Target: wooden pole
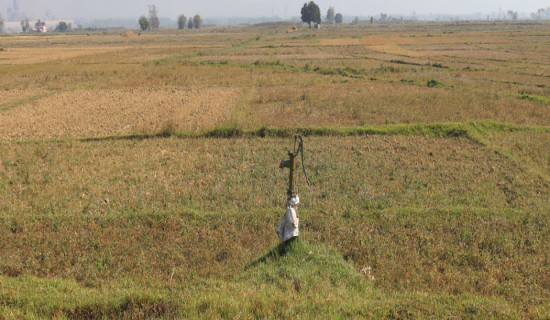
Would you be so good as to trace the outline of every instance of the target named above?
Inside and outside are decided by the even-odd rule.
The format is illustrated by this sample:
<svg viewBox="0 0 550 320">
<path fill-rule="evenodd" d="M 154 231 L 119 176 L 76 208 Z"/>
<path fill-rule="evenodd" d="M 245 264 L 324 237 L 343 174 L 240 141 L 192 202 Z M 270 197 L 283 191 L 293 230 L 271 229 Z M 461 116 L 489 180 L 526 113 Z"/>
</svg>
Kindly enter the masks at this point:
<svg viewBox="0 0 550 320">
<path fill-rule="evenodd" d="M 290 196 L 294 195 L 294 173 L 296 165 L 296 156 L 294 153 L 290 153 L 289 151 L 290 160 L 290 164 L 289 183 L 288 196 Z"/>
</svg>

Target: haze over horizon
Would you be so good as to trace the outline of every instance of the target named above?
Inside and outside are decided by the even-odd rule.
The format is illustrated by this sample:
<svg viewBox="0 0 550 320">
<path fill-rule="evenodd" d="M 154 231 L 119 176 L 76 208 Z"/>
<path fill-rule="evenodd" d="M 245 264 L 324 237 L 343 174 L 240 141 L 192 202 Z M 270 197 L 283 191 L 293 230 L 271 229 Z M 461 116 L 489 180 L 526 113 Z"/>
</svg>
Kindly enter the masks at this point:
<svg viewBox="0 0 550 320">
<path fill-rule="evenodd" d="M 299 16 L 301 8 L 305 1 L 291 0 L 268 1 L 264 0 L 235 0 L 230 3 L 221 0 L 199 1 L 184 3 L 168 0 L 125 0 L 115 1 L 101 0 L 82 2 L 71 0 L 50 0 L 46 1 L 30 0 L 20 0 L 20 11 L 31 18 L 47 18 L 47 16 L 54 16 L 64 19 L 84 18 L 93 19 L 122 18 L 132 18 L 147 14 L 148 5 L 155 4 L 159 12 L 159 16 L 173 18 L 182 13 L 188 16 L 199 12 L 204 17 L 275 17 L 288 18 L 294 16 Z M 485 14 L 511 10 L 527 14 L 535 11 L 539 8 L 545 8 L 550 7 L 550 2 L 546 0 L 527 0 L 519 2 L 515 0 L 489 0 L 485 1 L 471 0 L 456 1 L 446 0 L 419 0 L 414 2 L 402 0 L 385 1 L 381 0 L 374 0 L 367 2 L 352 0 L 320 0 L 316 2 L 320 8 L 323 17 L 330 6 L 334 6 L 336 11 L 348 16 L 375 16 L 383 13 L 409 16 L 414 13 L 418 15 L 448 15 Z M 8 8 L 13 7 L 13 0 L 0 0 L 0 12 L 5 19 Z"/>
</svg>

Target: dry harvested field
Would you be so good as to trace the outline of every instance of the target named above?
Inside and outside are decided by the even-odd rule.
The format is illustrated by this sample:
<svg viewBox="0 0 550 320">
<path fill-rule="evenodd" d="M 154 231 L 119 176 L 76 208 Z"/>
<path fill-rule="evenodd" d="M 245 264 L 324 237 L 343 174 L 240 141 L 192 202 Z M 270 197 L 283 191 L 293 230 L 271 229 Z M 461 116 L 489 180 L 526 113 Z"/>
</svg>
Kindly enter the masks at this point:
<svg viewBox="0 0 550 320">
<path fill-rule="evenodd" d="M 198 131 L 218 126 L 237 125 L 241 127 L 320 125 L 371 125 L 409 123 L 431 123 L 488 119 L 521 125 L 549 125 L 550 75 L 547 24 L 502 24 L 472 25 L 460 24 L 394 25 L 328 28 L 314 32 L 306 29 L 291 33 L 282 28 L 209 29 L 199 32 L 165 32 L 126 39 L 119 34 L 68 35 L 2 37 L 0 95 L 1 124 L 0 133 L 1 140 L 13 140 L 56 137 L 95 136 L 129 133 L 141 130 L 155 131 L 169 120 L 162 112 L 151 112 L 151 108 L 167 108 L 167 113 L 180 112 L 180 116 L 170 119 L 178 130 Z M 192 108 L 204 108 L 209 115 L 196 124 Z M 46 127 L 29 130 L 38 120 Z M 152 126 L 147 126 L 142 117 L 148 113 Z M 186 97 L 191 88 L 204 91 Z M 108 113 L 123 115 L 124 121 Z M 99 110 L 103 110 L 101 117 L 93 116 Z M 210 114 L 221 110 L 220 114 L 212 118 Z"/>
<path fill-rule="evenodd" d="M 131 319 L 245 318 L 516 319 L 544 319 L 550 317 L 550 27 L 547 22 L 488 23 L 455 22 L 332 26 L 288 32 L 291 26 L 283 24 L 142 32 L 140 36 L 124 37 L 124 32 L 99 32 L 90 34 L 6 35 L 0 36 L 0 319 L 44 318 Z M 314 185 L 308 187 L 299 172 L 301 237 L 290 245 L 278 245 L 275 229 L 284 210 L 287 173 L 277 167 L 298 132 L 305 136 L 305 166 Z"/>
<path fill-rule="evenodd" d="M 199 130 L 226 123 L 229 119 L 239 96 L 239 88 L 192 88 L 188 89 L 163 87 L 162 88 L 81 89 L 64 92 L 4 111 L 0 115 L 0 131 L 6 133 L 0 139 L 5 140 L 40 139 L 57 138 L 71 136 L 86 137 L 121 134 L 139 131 L 150 131 L 157 132 L 169 126 L 182 130 Z"/>
</svg>

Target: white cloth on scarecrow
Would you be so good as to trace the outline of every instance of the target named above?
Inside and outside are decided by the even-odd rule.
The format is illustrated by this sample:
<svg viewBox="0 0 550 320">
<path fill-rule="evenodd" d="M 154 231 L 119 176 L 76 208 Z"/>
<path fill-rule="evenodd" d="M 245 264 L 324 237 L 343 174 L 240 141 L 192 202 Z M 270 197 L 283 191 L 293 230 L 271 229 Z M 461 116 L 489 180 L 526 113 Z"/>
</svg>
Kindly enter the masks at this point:
<svg viewBox="0 0 550 320">
<path fill-rule="evenodd" d="M 297 194 L 288 198 L 287 202 L 286 211 L 277 229 L 277 234 L 281 241 L 284 242 L 299 235 L 299 219 L 297 215 L 297 207 L 299 203 L 299 198 Z"/>
</svg>

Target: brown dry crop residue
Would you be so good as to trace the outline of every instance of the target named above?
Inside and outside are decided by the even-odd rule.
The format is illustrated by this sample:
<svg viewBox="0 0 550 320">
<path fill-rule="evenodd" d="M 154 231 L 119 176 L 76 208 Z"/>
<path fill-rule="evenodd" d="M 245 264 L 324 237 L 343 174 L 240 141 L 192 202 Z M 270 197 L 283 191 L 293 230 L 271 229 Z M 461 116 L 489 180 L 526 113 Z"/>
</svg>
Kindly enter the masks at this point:
<svg viewBox="0 0 550 320">
<path fill-rule="evenodd" d="M 194 131 L 222 124 L 230 118 L 231 112 L 240 93 L 238 89 L 226 88 L 126 88 L 122 89 L 88 89 L 61 93 L 5 111 L 0 113 L 0 141 L 5 141 L 70 137 L 86 137 L 127 134 L 139 131 L 157 132 L 168 126 L 178 130 L 187 130 Z"/>
<path fill-rule="evenodd" d="M 42 63 L 60 60 L 65 60 L 81 56 L 85 56 L 104 53 L 124 50 L 126 48 L 120 47 L 84 47 L 67 49 L 62 47 L 57 47 L 55 48 L 10 48 L 2 55 L 2 59 L 0 59 L 0 65 L 5 64 L 12 64 L 10 65 L 19 64 L 27 64 Z"/>
<path fill-rule="evenodd" d="M 17 89 L 0 90 L 0 110 L 14 103 L 18 103 L 20 101 L 43 95 L 44 95 L 48 92 L 46 90 L 38 88 L 29 89 L 23 88 L 15 88 Z"/>
<path fill-rule="evenodd" d="M 321 39 L 320 44 L 323 46 L 333 46 L 352 45 L 358 45 L 359 43 L 359 39 L 353 38 L 344 38 L 340 39 Z"/>
<path fill-rule="evenodd" d="M 121 36 L 124 38 L 135 38 L 137 37 L 132 31 L 128 31 L 126 32 Z"/>
<path fill-rule="evenodd" d="M 400 38 L 392 38 L 382 35 L 378 35 L 374 36 L 362 37 L 362 43 L 368 48 L 374 51 L 406 56 L 417 57 L 426 55 L 425 53 L 417 51 L 407 49 L 399 45 Z"/>
</svg>

